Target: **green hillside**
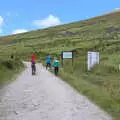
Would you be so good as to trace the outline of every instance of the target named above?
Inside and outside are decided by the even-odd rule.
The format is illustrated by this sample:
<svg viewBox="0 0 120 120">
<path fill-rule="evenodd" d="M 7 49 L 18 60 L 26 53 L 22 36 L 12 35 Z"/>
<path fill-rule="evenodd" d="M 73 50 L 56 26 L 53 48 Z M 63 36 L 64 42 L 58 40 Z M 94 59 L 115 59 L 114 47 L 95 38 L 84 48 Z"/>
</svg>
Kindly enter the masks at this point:
<svg viewBox="0 0 120 120">
<path fill-rule="evenodd" d="M 3 50 L 5 55 L 8 51 L 9 49 L 9 53 L 16 50 L 17 54 L 29 53 L 33 51 L 32 50 L 31 47 L 27 47 L 27 46 L 31 46 L 37 49 L 37 51 L 49 53 L 53 53 L 53 54 L 57 52 L 58 53 L 62 50 L 70 50 L 75 48 L 84 49 L 95 49 L 95 46 L 97 46 L 97 48 L 100 52 L 103 47 L 103 45 L 107 47 L 104 48 L 104 52 L 108 53 L 109 50 L 109 52 L 113 51 L 116 52 L 116 45 L 117 41 L 119 44 L 119 39 L 114 38 L 120 31 L 120 27 L 119 29 L 120 23 L 120 16 L 119 18 L 120 12 L 116 12 L 104 16 L 100 16 L 92 19 L 79 22 L 72 23 L 70 24 L 53 27 L 36 31 L 33 31 L 26 33 L 13 36 L 4 37 L 0 38 L 0 45 L 2 48 L 0 54 L 3 54 Z M 107 46 L 107 44 L 111 44 L 112 42 L 112 45 Z M 112 49 L 115 48 L 115 50 Z"/>
<path fill-rule="evenodd" d="M 35 51 L 39 55 L 44 58 L 46 54 L 56 55 L 60 55 L 61 51 L 67 50 L 71 50 L 76 49 L 76 55 L 73 67 L 71 66 L 71 62 L 67 61 L 63 69 L 61 70 L 60 75 L 63 79 L 76 89 L 83 94 L 87 95 L 91 100 L 112 115 L 117 120 L 119 120 L 120 116 L 120 74 L 119 70 L 120 58 L 120 10 L 113 12 L 87 20 L 79 21 L 81 22 L 76 22 L 69 24 L 62 25 L 54 27 L 50 27 L 50 28 L 33 31 L 27 33 L 10 36 L 0 37 L 0 58 L 3 59 L 7 58 L 13 53 L 16 57 L 21 59 L 28 60 L 32 52 Z M 87 51 L 100 51 L 100 65 L 96 66 L 91 72 L 87 72 Z"/>
</svg>

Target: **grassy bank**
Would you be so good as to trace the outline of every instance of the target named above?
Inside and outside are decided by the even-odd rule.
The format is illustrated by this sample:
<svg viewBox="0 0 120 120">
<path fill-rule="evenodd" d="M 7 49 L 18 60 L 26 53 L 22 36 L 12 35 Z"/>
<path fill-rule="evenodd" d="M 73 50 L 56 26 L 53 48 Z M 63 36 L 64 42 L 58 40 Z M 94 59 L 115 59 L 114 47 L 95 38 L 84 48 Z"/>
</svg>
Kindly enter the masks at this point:
<svg viewBox="0 0 120 120">
<path fill-rule="evenodd" d="M 9 60 L 1 60 L 0 63 L 0 86 L 1 86 L 12 81 L 15 76 L 16 78 L 16 75 L 22 71 L 24 67 L 23 63 L 21 61 L 17 60 L 13 60 L 7 59 Z"/>
<path fill-rule="evenodd" d="M 65 61 L 67 65 L 63 67 L 63 68 L 60 72 L 59 76 L 77 90 L 77 91 L 86 96 L 92 101 L 95 103 L 110 114 L 114 119 L 115 120 L 119 120 L 120 118 L 120 86 L 119 88 L 120 84 L 119 76 L 120 72 L 115 69 L 115 68 L 108 66 L 104 66 L 101 64 L 95 67 L 91 72 L 87 72 L 85 63 L 81 62 L 74 62 L 74 66 L 72 67 L 71 63 L 69 61 Z"/>
</svg>

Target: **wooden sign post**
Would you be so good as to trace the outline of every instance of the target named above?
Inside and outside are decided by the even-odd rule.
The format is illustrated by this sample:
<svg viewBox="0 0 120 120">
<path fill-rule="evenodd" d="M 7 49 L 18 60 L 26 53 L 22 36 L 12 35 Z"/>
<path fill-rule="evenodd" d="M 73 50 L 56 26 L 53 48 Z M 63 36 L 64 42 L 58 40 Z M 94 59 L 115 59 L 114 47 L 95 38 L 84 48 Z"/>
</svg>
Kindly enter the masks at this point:
<svg viewBox="0 0 120 120">
<path fill-rule="evenodd" d="M 61 55 L 62 63 L 62 68 L 64 64 L 63 61 L 64 63 L 64 59 L 72 59 L 72 66 L 73 64 L 73 52 L 71 51 L 62 51 Z"/>
</svg>

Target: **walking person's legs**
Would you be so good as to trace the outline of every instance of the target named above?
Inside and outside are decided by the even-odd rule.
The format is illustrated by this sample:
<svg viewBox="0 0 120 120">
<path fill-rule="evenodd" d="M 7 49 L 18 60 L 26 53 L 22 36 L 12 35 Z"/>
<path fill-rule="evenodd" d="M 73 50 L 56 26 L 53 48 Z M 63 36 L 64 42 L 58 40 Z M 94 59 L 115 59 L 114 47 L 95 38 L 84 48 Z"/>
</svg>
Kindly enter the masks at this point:
<svg viewBox="0 0 120 120">
<path fill-rule="evenodd" d="M 46 65 L 46 69 L 47 71 L 48 64 L 47 62 Z"/>
<path fill-rule="evenodd" d="M 32 76 L 34 74 L 34 70 L 33 65 L 31 66 L 32 70 Z"/>
<path fill-rule="evenodd" d="M 56 76 L 56 67 L 54 67 L 54 73 Z"/>
<path fill-rule="evenodd" d="M 55 67 L 54 70 L 55 75 L 58 75 L 58 67 Z"/>
<path fill-rule="evenodd" d="M 36 68 L 35 64 L 32 64 L 31 69 L 32 67 L 32 74 L 33 76 L 36 72 Z"/>
<path fill-rule="evenodd" d="M 48 67 L 51 68 L 51 63 L 47 63 L 46 66 L 46 71 Z"/>
<path fill-rule="evenodd" d="M 49 63 L 49 67 L 51 70 L 51 63 Z"/>
<path fill-rule="evenodd" d="M 36 65 L 34 63 L 34 74 L 36 74 Z"/>
<path fill-rule="evenodd" d="M 59 67 L 56 68 L 57 74 L 58 76 Z"/>
</svg>

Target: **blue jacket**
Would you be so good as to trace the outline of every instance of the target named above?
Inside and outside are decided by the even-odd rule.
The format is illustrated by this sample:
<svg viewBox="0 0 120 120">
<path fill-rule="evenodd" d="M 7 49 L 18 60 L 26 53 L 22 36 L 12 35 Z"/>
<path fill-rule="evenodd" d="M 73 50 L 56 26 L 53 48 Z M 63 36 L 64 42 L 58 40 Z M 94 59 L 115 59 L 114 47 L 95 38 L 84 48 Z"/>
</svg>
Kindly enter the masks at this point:
<svg viewBox="0 0 120 120">
<path fill-rule="evenodd" d="M 46 64 L 49 63 L 51 63 L 51 58 L 52 57 L 48 56 L 46 58 Z"/>
</svg>

